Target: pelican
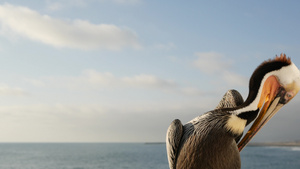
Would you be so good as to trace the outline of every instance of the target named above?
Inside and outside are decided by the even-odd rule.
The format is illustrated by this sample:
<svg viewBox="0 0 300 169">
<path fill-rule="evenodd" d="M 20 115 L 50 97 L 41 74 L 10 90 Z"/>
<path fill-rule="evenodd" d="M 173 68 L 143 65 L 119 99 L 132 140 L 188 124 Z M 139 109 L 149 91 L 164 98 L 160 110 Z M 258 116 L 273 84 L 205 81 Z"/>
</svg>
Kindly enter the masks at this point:
<svg viewBox="0 0 300 169">
<path fill-rule="evenodd" d="M 166 139 L 166 145 L 169 165 L 170 169 L 241 169 L 240 153 L 239 153 L 253 137 L 271 118 L 280 108 L 291 100 L 298 92 L 300 88 L 300 71 L 285 54 L 281 54 L 273 59 L 267 60 L 257 67 L 250 79 L 249 86 L 249 93 L 247 98 L 244 102 L 237 91 L 232 90 L 225 94 L 219 105 L 215 109 L 197 117 L 186 124 L 182 125 L 181 121 L 176 119 L 171 123 L 168 129 Z M 251 127 L 238 144 L 238 140 L 242 137 L 245 127 L 252 122 L 254 121 Z"/>
</svg>

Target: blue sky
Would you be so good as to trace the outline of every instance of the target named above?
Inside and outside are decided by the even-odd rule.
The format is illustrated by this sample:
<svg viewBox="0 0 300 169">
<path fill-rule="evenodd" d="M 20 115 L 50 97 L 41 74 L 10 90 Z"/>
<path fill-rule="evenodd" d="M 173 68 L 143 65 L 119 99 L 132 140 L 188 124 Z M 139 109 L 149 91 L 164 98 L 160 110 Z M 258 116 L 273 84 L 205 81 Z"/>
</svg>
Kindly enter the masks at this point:
<svg viewBox="0 0 300 169">
<path fill-rule="evenodd" d="M 255 68 L 262 62 L 282 53 L 286 53 L 299 68 L 300 62 L 300 33 L 300 14 L 298 1 L 257 1 L 253 2 L 221 1 L 191 1 L 187 3 L 182 1 L 110 0 L 59 0 L 24 1 L 12 0 L 0 2 L 0 129 L 1 133 L 0 142 L 141 142 L 164 141 L 167 128 L 173 119 L 178 118 L 184 123 L 205 112 L 213 109 L 226 91 L 233 88 L 239 90 L 246 99 L 248 91 L 248 80 Z M 300 133 L 298 132 L 300 116 L 298 103 L 300 98 L 296 97 L 271 120 L 254 139 L 254 141 L 287 141 L 300 139 Z"/>
</svg>

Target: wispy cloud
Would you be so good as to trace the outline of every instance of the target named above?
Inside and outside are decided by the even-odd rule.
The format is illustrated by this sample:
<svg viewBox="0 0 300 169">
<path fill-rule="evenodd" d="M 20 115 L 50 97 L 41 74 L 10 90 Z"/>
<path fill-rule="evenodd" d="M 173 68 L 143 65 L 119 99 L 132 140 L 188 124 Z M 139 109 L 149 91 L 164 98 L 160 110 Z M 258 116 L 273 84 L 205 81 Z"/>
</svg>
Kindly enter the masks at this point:
<svg viewBox="0 0 300 169">
<path fill-rule="evenodd" d="M 170 43 L 162 43 L 154 45 L 154 48 L 162 50 L 164 50 L 168 51 L 173 49 L 177 47 L 176 46 L 173 42 L 168 42 Z"/>
<path fill-rule="evenodd" d="M 25 80 L 29 83 L 37 87 L 47 87 L 62 88 L 70 90 L 101 90 L 105 89 L 126 88 L 140 89 L 151 90 L 156 90 L 161 92 L 177 94 L 195 96 L 199 96 L 204 95 L 208 92 L 204 92 L 199 89 L 194 87 L 184 86 L 178 83 L 171 79 L 166 79 L 158 77 L 154 75 L 148 74 L 141 74 L 130 76 L 117 77 L 113 73 L 107 72 L 99 72 L 95 70 L 90 69 L 82 71 L 82 73 L 77 76 L 62 76 L 42 77 L 38 79 L 30 79 L 26 78 Z"/>
<path fill-rule="evenodd" d="M 72 20 L 74 21 L 57 19 L 46 15 L 42 15 L 37 12 L 26 7 L 10 5 L 11 4 L 5 4 L 0 6 L 0 13 L 1 35 L 7 35 L 5 33 L 18 35 L 29 39 L 57 47 L 61 47 L 74 48 L 86 50 L 97 49 L 119 50 L 125 47 L 140 48 L 137 35 L 132 31 L 128 29 L 109 24 L 94 24 L 84 20 Z"/>
<path fill-rule="evenodd" d="M 16 87 L 12 87 L 8 85 L 4 84 L 0 84 L 0 95 L 11 96 L 21 96 L 29 94 L 24 90 L 22 88 Z"/>
<path fill-rule="evenodd" d="M 46 8 L 51 11 L 64 10 L 62 9 L 73 7 L 86 7 L 96 2 L 100 3 L 109 2 L 120 5 L 125 5 L 127 4 L 132 5 L 141 3 L 142 0 L 47 0 L 46 3 Z"/>
<path fill-rule="evenodd" d="M 54 11 L 62 10 L 64 7 L 64 5 L 60 2 L 55 2 L 47 1 L 47 8 L 46 6 L 47 10 Z"/>
<path fill-rule="evenodd" d="M 229 71 L 224 71 L 222 74 L 222 78 L 228 85 L 239 86 L 247 86 L 248 84 L 249 79 L 244 76 L 240 75 L 240 74 Z"/>
<path fill-rule="evenodd" d="M 151 87 L 166 88 L 171 87 L 171 88 L 176 86 L 176 85 L 173 81 L 169 80 L 165 80 L 152 75 L 140 74 L 142 75 L 139 75 L 131 77 L 125 77 L 120 80 L 125 84 L 133 86 L 144 87 Z"/>
<path fill-rule="evenodd" d="M 194 54 L 198 57 L 193 63 L 193 65 L 201 71 L 206 74 L 215 76 L 221 79 L 231 86 L 246 86 L 247 84 L 247 78 L 237 73 L 233 72 L 232 67 L 233 61 L 231 60 L 226 60 L 226 57 L 219 53 L 213 52 L 207 52 L 205 53 L 198 53 Z"/>
<path fill-rule="evenodd" d="M 199 58 L 192 63 L 197 67 L 197 68 L 206 73 L 218 73 L 221 71 L 230 67 L 232 63 L 230 61 L 226 60 L 224 60 L 224 58 L 222 54 L 214 52 L 208 52 L 204 53 L 198 53 L 194 54 Z"/>
<path fill-rule="evenodd" d="M 185 88 L 181 88 L 180 91 L 182 93 L 185 95 L 196 96 L 202 95 L 203 96 L 208 94 L 208 92 L 204 92 L 204 91 L 197 89 L 199 88 L 191 87 L 183 87 Z"/>
<path fill-rule="evenodd" d="M 145 88 L 170 88 L 175 87 L 178 85 L 171 80 L 167 80 L 151 75 L 143 74 L 132 76 L 117 77 L 109 72 L 100 72 L 93 70 L 86 70 L 81 73 L 81 75 L 69 77 L 46 77 L 39 79 L 25 79 L 29 82 L 34 85 L 39 87 L 48 86 L 61 87 L 71 89 L 91 89 L 93 90 L 105 87 L 108 88 L 132 87 Z"/>
</svg>

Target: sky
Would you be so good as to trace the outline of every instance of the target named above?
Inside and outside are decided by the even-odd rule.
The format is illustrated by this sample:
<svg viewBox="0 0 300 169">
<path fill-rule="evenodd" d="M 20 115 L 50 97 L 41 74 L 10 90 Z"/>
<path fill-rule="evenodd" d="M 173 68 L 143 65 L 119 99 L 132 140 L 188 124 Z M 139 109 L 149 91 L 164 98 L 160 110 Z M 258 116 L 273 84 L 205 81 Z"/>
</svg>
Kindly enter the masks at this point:
<svg viewBox="0 0 300 169">
<path fill-rule="evenodd" d="M 299 1 L 268 0 L 264 1 L 192 1 L 186 2 L 174 0 L 157 1 L 159 0 L 52 0 L 29 1 L 14 0 L 6 1 L 0 0 L 0 142 L 164 142 L 168 126 L 175 117 L 185 123 L 202 114 L 215 108 L 225 92 L 230 89 L 237 89 L 245 99 L 248 93 L 248 81 L 255 68 L 263 62 L 283 53 L 290 57 L 295 65 L 300 66 L 300 21 Z M 252 141 L 287 141 L 300 140 L 300 115 L 299 108 L 300 96 L 296 96 L 290 103 L 281 109 L 255 137 Z"/>
</svg>

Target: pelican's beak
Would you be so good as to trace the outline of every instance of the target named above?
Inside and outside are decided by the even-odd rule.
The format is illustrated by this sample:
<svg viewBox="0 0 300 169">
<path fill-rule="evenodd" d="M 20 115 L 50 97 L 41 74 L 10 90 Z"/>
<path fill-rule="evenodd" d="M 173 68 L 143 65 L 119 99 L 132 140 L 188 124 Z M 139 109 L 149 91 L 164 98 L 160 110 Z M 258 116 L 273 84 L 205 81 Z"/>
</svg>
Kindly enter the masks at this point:
<svg viewBox="0 0 300 169">
<path fill-rule="evenodd" d="M 277 112 L 297 94 L 300 88 L 298 80 L 284 86 L 279 83 L 277 78 L 274 76 L 270 76 L 266 81 L 264 84 L 263 90 L 261 96 L 258 106 L 259 110 L 262 107 L 261 111 L 256 119 L 253 123 L 251 127 L 239 143 L 238 146 L 239 151 L 241 151 L 255 135 Z"/>
</svg>

